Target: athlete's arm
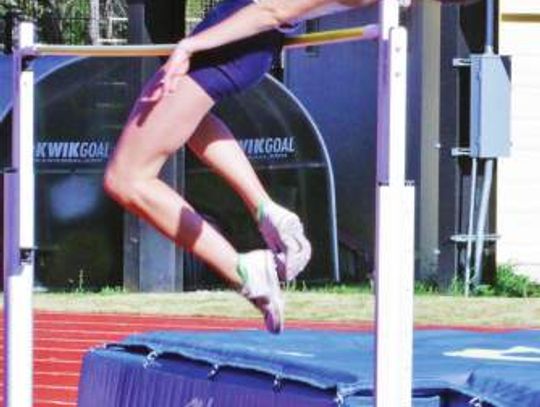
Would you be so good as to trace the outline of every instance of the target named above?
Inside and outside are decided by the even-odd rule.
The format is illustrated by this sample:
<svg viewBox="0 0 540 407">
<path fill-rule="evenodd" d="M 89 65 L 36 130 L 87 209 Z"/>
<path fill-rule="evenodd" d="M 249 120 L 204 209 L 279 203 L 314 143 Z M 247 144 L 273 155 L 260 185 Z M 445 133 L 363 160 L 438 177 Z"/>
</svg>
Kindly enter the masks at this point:
<svg viewBox="0 0 540 407">
<path fill-rule="evenodd" d="M 265 31 L 278 28 L 282 25 L 292 23 L 306 18 L 315 13 L 321 15 L 344 10 L 349 8 L 366 6 L 374 3 L 379 0 L 261 0 L 242 9 L 222 22 L 195 35 L 181 41 L 181 45 L 189 54 L 217 47 L 258 34 Z"/>
</svg>

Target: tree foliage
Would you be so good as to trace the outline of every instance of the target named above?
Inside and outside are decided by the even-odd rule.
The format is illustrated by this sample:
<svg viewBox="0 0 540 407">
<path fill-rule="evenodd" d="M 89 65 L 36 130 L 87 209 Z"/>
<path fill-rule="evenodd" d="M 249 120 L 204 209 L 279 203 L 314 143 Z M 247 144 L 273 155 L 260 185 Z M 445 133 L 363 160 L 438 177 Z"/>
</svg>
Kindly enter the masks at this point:
<svg viewBox="0 0 540 407">
<path fill-rule="evenodd" d="M 127 6 L 125 0 L 3 0 L 0 4 L 0 17 L 15 13 L 36 23 L 38 27 L 38 35 L 41 41 L 51 43 L 94 43 L 115 38 L 125 38 L 127 25 L 124 20 L 127 16 Z M 97 27 L 97 32 L 92 35 L 92 26 Z M 91 7 L 95 1 L 94 8 Z"/>
</svg>

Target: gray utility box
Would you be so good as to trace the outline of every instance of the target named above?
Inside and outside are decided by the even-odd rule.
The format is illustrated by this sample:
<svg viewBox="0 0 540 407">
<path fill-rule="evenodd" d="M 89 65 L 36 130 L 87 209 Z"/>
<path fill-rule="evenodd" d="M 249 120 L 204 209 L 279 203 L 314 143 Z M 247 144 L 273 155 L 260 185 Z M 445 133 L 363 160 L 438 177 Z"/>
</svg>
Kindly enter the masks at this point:
<svg viewBox="0 0 540 407">
<path fill-rule="evenodd" d="M 470 59 L 471 65 L 471 85 L 470 124 L 471 156 L 481 158 L 509 157 L 511 144 L 510 139 L 511 91 L 511 57 L 492 54 L 473 54 Z"/>
</svg>

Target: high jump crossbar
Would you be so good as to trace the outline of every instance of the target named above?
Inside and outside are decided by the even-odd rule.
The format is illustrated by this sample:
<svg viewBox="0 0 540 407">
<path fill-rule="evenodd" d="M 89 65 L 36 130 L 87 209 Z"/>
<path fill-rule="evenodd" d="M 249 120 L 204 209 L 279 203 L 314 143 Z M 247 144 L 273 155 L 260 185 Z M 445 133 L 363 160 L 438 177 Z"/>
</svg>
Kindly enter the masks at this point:
<svg viewBox="0 0 540 407">
<path fill-rule="evenodd" d="M 31 48 L 25 50 L 26 54 L 30 54 L 42 56 L 74 56 L 72 55 L 91 57 L 157 57 L 170 55 L 176 44 L 138 45 L 104 46 L 82 45 L 83 46 L 72 45 L 57 45 L 41 44 L 37 43 Z M 284 48 L 288 49 L 301 48 L 309 46 L 326 45 L 334 44 L 344 42 L 378 39 L 379 35 L 378 24 L 371 24 L 365 26 L 345 29 L 331 30 L 288 37 L 285 41 Z"/>
<path fill-rule="evenodd" d="M 378 109 L 376 199 L 376 251 L 375 255 L 376 301 L 376 356 L 374 376 L 375 389 L 374 394 L 377 407 L 410 407 L 412 402 L 412 347 L 413 325 L 414 243 L 414 187 L 406 182 L 405 173 L 406 148 L 407 52 L 407 30 L 399 25 L 399 7 L 408 5 L 408 0 L 380 0 L 379 5 L 379 25 L 322 34 L 311 34 L 289 41 L 288 48 L 365 39 L 378 39 L 379 52 L 378 65 Z M 30 23 L 21 23 L 18 27 L 17 43 L 14 56 L 12 156 L 11 168 L 6 171 L 4 185 L 4 304 L 4 402 L 6 407 L 32 407 L 33 395 L 33 325 L 32 302 L 35 253 L 34 158 L 34 77 L 30 62 L 32 58 L 43 55 L 120 56 L 160 56 L 169 54 L 173 46 L 136 46 L 106 47 L 74 47 L 36 44 L 34 40 L 34 26 Z M 117 55 L 120 47 L 123 55 Z"/>
</svg>

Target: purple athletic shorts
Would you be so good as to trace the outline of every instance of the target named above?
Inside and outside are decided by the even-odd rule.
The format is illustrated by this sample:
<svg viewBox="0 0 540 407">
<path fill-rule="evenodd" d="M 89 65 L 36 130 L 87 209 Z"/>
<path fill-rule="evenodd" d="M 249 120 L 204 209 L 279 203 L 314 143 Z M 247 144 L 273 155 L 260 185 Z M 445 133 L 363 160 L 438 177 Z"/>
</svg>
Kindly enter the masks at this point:
<svg viewBox="0 0 540 407">
<path fill-rule="evenodd" d="M 241 91 L 259 82 L 270 68 L 275 57 L 279 54 L 283 41 L 283 34 L 277 30 L 271 30 L 252 37 L 229 44 L 210 50 L 197 53 L 192 56 L 191 65 L 188 75 L 203 88 L 213 100 L 217 101 L 228 95 Z M 196 33 L 214 25 L 246 6 L 253 3 L 252 0 L 222 0 L 194 29 L 192 33 Z"/>
</svg>

